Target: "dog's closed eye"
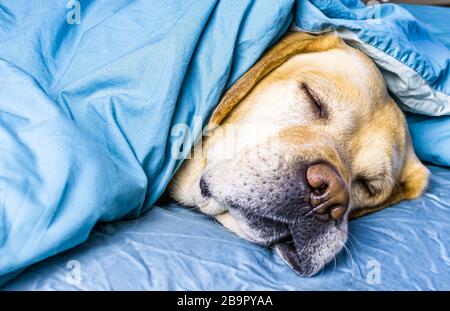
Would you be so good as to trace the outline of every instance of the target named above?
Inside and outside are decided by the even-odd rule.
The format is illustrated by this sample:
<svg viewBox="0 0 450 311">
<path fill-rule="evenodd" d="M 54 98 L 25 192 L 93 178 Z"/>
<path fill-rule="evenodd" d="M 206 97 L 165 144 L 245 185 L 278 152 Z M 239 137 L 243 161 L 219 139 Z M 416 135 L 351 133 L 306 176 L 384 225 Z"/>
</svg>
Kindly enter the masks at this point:
<svg viewBox="0 0 450 311">
<path fill-rule="evenodd" d="M 324 102 L 320 96 L 315 92 L 304 82 L 300 83 L 300 88 L 302 92 L 307 98 L 314 112 L 314 113 L 318 119 L 327 119 L 328 117 L 328 112 L 324 103 Z"/>
<path fill-rule="evenodd" d="M 376 194 L 376 189 L 374 189 L 368 179 L 364 177 L 357 177 L 353 183 L 361 188 L 370 196 L 375 196 Z"/>
<path fill-rule="evenodd" d="M 353 184 L 362 189 L 365 193 L 371 197 L 375 197 L 385 192 L 389 191 L 391 189 L 389 179 L 387 176 L 379 175 L 381 176 L 372 177 L 358 176 L 353 182 Z"/>
</svg>

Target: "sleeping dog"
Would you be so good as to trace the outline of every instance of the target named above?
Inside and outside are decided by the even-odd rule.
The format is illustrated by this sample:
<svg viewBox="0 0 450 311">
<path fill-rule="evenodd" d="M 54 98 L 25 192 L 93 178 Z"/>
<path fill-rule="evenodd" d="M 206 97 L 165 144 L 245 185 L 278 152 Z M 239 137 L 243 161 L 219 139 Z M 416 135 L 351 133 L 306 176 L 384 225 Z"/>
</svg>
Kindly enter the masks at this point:
<svg viewBox="0 0 450 311">
<path fill-rule="evenodd" d="M 245 239 L 274 248 L 293 269 L 302 275 L 314 275 L 342 249 L 347 239 L 348 220 L 404 200 L 417 198 L 426 188 L 429 172 L 414 153 L 404 116 L 388 93 L 382 76 L 376 66 L 366 55 L 347 45 L 334 34 L 315 36 L 297 32 L 288 34 L 226 92 L 211 118 L 204 139 L 195 148 L 201 147 L 201 155 L 185 161 L 169 186 L 170 195 L 181 204 L 198 208 L 202 212 L 213 216 L 226 227 Z"/>
</svg>

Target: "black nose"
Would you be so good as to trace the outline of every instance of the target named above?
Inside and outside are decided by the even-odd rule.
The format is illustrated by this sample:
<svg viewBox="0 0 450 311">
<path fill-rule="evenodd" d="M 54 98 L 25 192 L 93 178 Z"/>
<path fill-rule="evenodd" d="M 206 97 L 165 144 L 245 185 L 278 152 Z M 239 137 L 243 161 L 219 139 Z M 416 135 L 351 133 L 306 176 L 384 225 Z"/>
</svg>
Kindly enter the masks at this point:
<svg viewBox="0 0 450 311">
<path fill-rule="evenodd" d="M 318 218 L 326 220 L 330 219 L 339 220 L 346 214 L 349 204 L 349 194 L 347 185 L 336 169 L 329 164 L 322 163 L 311 165 L 307 170 L 307 181 L 311 189 L 310 200 L 310 204 Z"/>
</svg>

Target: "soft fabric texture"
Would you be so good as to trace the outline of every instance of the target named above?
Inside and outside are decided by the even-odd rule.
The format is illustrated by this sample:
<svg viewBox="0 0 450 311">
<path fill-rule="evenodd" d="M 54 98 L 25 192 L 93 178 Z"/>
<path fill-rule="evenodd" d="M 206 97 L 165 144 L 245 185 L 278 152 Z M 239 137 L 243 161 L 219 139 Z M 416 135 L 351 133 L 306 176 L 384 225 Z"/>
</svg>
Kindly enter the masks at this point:
<svg viewBox="0 0 450 311">
<path fill-rule="evenodd" d="M 258 58 L 268 46 L 286 31 L 291 21 L 292 0 L 249 1 L 127 1 L 80 1 L 81 13 L 80 24 L 70 24 L 65 20 L 76 21 L 76 1 L 49 0 L 44 2 L 19 0 L 0 4 L 0 138 L 2 142 L 0 161 L 1 204 L 0 209 L 0 279 L 9 279 L 14 271 L 84 241 L 97 221 L 111 221 L 126 216 L 136 216 L 153 205 L 165 188 L 182 156 L 177 144 L 183 133 L 172 126 L 181 123 L 187 138 L 198 136 L 202 124 L 219 100 L 223 90 L 245 72 Z"/>
<path fill-rule="evenodd" d="M 290 27 L 294 11 L 295 0 L 240 1 L 194 1 L 137 1 L 62 1 L 58 0 L 38 1 L 15 0 L 0 3 L 0 138 L 2 142 L 0 161 L 0 283 L 7 281 L 28 265 L 72 247 L 86 240 L 95 223 L 139 216 L 151 207 L 161 194 L 212 110 L 218 102 L 223 91 L 235 81 Z M 78 21 L 77 3 L 81 9 Z M 421 40 L 430 41 L 425 35 Z"/>
<path fill-rule="evenodd" d="M 413 112 L 428 115 L 437 116 L 450 114 L 450 49 L 430 35 L 429 31 L 412 15 L 406 9 L 394 4 L 373 5 L 365 6 L 360 0 L 305 0 L 296 2 L 298 13 L 295 17 L 295 24 L 292 29 L 316 33 L 321 33 L 329 31 L 336 31 L 350 44 L 358 48 L 370 56 L 382 71 L 389 89 L 395 95 L 403 109 Z"/>
<path fill-rule="evenodd" d="M 414 144 L 415 151 L 419 157 L 424 161 L 450 167 L 450 116 L 431 117 L 409 113 L 406 114 L 409 128 Z M 450 8 L 409 5 L 403 5 L 408 11 L 420 20 L 430 33 L 432 37 L 438 40 L 450 49 Z"/>
<path fill-rule="evenodd" d="M 424 161 L 450 167 L 450 116 L 434 117 L 433 118 L 427 117 L 421 115 L 407 114 L 408 125 L 414 143 L 415 151 L 419 158 Z"/>
<path fill-rule="evenodd" d="M 432 174 L 429 190 L 419 200 L 405 201 L 394 207 L 351 221 L 349 228 L 351 236 L 346 249 L 314 277 L 301 277 L 291 270 L 275 252 L 242 239 L 222 227 L 206 215 L 174 205 L 154 208 L 137 220 L 102 225 L 96 228 L 87 242 L 71 250 L 32 267 L 5 287 L 4 290 L 450 290 L 450 227 L 447 222 L 450 217 L 450 170 L 437 167 L 430 167 Z"/>
</svg>

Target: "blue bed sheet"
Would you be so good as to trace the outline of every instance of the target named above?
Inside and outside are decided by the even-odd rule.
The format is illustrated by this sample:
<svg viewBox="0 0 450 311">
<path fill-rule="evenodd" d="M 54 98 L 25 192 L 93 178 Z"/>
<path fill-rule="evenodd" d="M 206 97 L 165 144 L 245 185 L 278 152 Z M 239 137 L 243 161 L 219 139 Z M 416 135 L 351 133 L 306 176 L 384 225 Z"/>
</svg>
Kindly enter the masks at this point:
<svg viewBox="0 0 450 311">
<path fill-rule="evenodd" d="M 87 242 L 73 249 L 34 266 L 3 289 L 8 290 L 350 290 L 384 290 L 450 289 L 450 191 L 450 170 L 437 167 L 430 167 L 432 174 L 429 190 L 419 200 L 404 202 L 386 210 L 352 221 L 349 228 L 352 235 L 347 246 L 349 252 L 343 252 L 319 274 L 309 278 L 299 277 L 272 251 L 246 241 L 227 231 L 207 216 L 188 209 L 170 205 L 154 209 L 136 220 L 98 226 Z"/>
</svg>

